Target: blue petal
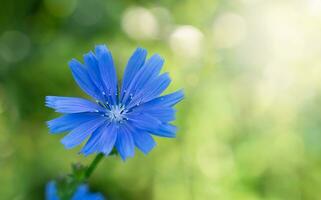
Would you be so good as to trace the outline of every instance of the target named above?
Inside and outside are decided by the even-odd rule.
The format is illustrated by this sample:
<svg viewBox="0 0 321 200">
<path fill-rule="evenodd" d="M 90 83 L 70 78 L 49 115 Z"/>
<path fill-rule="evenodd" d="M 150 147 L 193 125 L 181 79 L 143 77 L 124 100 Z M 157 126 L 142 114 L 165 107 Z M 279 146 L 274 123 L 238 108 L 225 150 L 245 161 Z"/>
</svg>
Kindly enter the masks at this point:
<svg viewBox="0 0 321 200">
<path fill-rule="evenodd" d="M 176 133 L 177 129 L 174 125 L 164 123 L 159 126 L 158 130 L 154 131 L 151 132 L 151 134 L 163 137 L 167 137 L 172 138 L 176 137 Z"/>
<path fill-rule="evenodd" d="M 162 122 L 169 122 L 175 120 L 175 113 L 176 113 L 175 109 L 171 108 L 161 108 L 157 109 L 154 109 L 146 110 L 146 113 L 157 119 Z"/>
<path fill-rule="evenodd" d="M 76 190 L 71 199 L 72 200 L 104 200 L 104 197 L 99 193 L 90 193 L 87 185 L 83 184 L 81 185 L 79 185 Z M 56 183 L 53 181 L 51 181 L 47 184 L 46 189 L 46 200 L 59 200 Z"/>
<path fill-rule="evenodd" d="M 169 107 L 173 106 L 179 102 L 184 98 L 184 94 L 182 90 L 178 90 L 180 91 L 177 91 L 167 95 L 161 96 L 143 104 L 140 106 L 143 106 L 147 108 L 150 108 L 160 106 L 165 107 Z"/>
<path fill-rule="evenodd" d="M 163 137 L 167 137 L 172 138 L 176 136 L 176 132 L 177 130 L 175 126 L 167 123 L 162 123 L 156 118 L 148 114 L 144 113 L 132 113 L 134 112 L 127 114 L 128 118 L 128 123 L 129 123 L 133 126 L 141 130 L 149 132 L 152 134 Z"/>
<path fill-rule="evenodd" d="M 175 109 L 171 107 L 155 106 L 148 106 L 147 104 L 143 104 L 134 108 L 133 108 L 132 112 L 139 114 L 146 113 L 144 114 L 148 114 L 162 122 L 169 122 L 175 120 L 175 113 L 176 113 Z"/>
<path fill-rule="evenodd" d="M 101 77 L 99 66 L 96 56 L 92 53 L 94 52 L 90 52 L 84 55 L 84 62 L 87 68 L 88 72 L 89 75 L 92 81 L 95 85 L 100 91 L 103 95 L 104 94 L 107 92 L 105 88 L 104 89 L 104 84 Z"/>
<path fill-rule="evenodd" d="M 131 82 L 128 88 L 127 92 L 122 100 L 122 104 L 127 104 L 128 100 L 138 92 L 143 86 L 147 84 L 155 78 L 159 73 L 163 65 L 164 61 L 159 55 L 155 54 L 148 60 L 135 76 Z"/>
<path fill-rule="evenodd" d="M 71 200 L 104 200 L 104 198 L 101 194 L 97 193 L 90 193 L 87 185 L 80 185 L 77 189 L 77 190 Z"/>
<path fill-rule="evenodd" d="M 86 185 L 80 185 L 75 192 L 71 200 L 76 200 L 83 199 L 84 195 L 85 197 L 89 191 L 88 186 Z"/>
<path fill-rule="evenodd" d="M 154 117 L 146 113 L 145 113 L 132 112 L 125 115 L 128 119 L 128 123 L 134 127 L 135 127 L 143 131 L 146 131 L 151 133 L 152 134 L 157 135 L 163 137 L 169 137 L 171 138 L 176 136 L 176 127 L 170 124 L 166 123 L 162 123 L 161 121 Z"/>
<path fill-rule="evenodd" d="M 141 48 L 137 48 L 133 54 L 130 58 L 128 62 L 124 73 L 122 85 L 122 96 L 124 95 L 124 91 L 125 93 L 128 89 L 128 87 L 131 82 L 135 76 L 141 68 L 145 62 L 146 56 L 147 56 L 147 52 L 145 49 Z"/>
<path fill-rule="evenodd" d="M 104 200 L 104 197 L 99 193 L 90 193 L 88 187 L 88 186 L 83 184 L 83 185 L 78 186 L 77 190 L 76 191 L 71 200 Z"/>
<path fill-rule="evenodd" d="M 159 55 L 155 54 L 147 61 L 143 67 L 136 76 L 135 78 L 137 77 L 134 90 L 142 88 L 145 84 L 154 79 L 160 72 L 162 68 L 164 61 Z"/>
<path fill-rule="evenodd" d="M 117 127 L 113 124 L 111 124 L 104 132 L 101 139 L 100 143 L 102 143 L 102 149 L 101 147 L 100 152 L 104 153 L 105 155 L 109 155 L 109 154 L 112 150 L 116 142 L 117 137 L 118 133 Z"/>
<path fill-rule="evenodd" d="M 129 109 L 136 105 L 147 102 L 159 96 L 169 85 L 171 81 L 169 76 L 168 73 L 164 73 L 153 80 L 147 85 L 143 88 L 141 90 L 130 102 L 127 107 Z"/>
<path fill-rule="evenodd" d="M 85 99 L 72 97 L 67 97 L 51 96 L 47 96 L 46 99 L 46 106 L 55 109 L 56 112 L 65 113 L 73 113 L 90 112 L 94 112 L 105 111 L 102 107 L 97 104 L 92 102 Z"/>
<path fill-rule="evenodd" d="M 102 136 L 102 131 L 107 127 L 105 126 L 101 126 L 100 128 L 96 129 L 90 137 L 86 144 L 84 146 L 81 150 L 80 153 L 82 153 L 86 156 L 87 156 L 98 151 L 98 144 L 100 143 L 100 139 Z"/>
<path fill-rule="evenodd" d="M 79 62 L 75 59 L 72 59 L 69 63 L 70 68 L 72 72 L 72 74 L 76 82 L 83 91 L 95 99 L 102 100 L 103 100 L 101 94 L 98 89 L 92 81 L 88 74 L 88 72 L 84 66 Z"/>
<path fill-rule="evenodd" d="M 64 144 L 65 148 L 72 148 L 80 144 L 84 140 L 98 128 L 104 123 L 106 122 L 106 119 L 104 118 L 98 118 L 94 120 L 92 120 L 82 124 L 73 130 L 61 140 L 62 144 Z"/>
<path fill-rule="evenodd" d="M 77 127 L 81 124 L 94 119 L 101 118 L 101 116 L 96 114 L 97 113 L 76 113 L 74 114 L 67 114 L 55 119 L 48 121 L 47 124 L 49 128 L 51 133 L 58 133 L 62 132 L 69 131 Z"/>
<path fill-rule="evenodd" d="M 89 200 L 105 200 L 105 199 L 102 194 L 98 193 L 94 193 L 96 194 L 92 194 L 89 198 L 91 199 Z"/>
<path fill-rule="evenodd" d="M 59 200 L 57 193 L 56 185 L 54 181 L 50 181 L 46 186 L 46 198 L 44 199 L 49 200 Z"/>
<path fill-rule="evenodd" d="M 122 159 L 122 160 L 126 160 L 127 157 L 133 157 L 134 155 L 134 147 L 135 149 L 134 141 L 132 135 L 132 134 L 125 126 L 121 126 L 118 131 L 116 143 L 115 145 L 117 150 L 119 153 Z"/>
<path fill-rule="evenodd" d="M 156 145 L 156 143 L 152 137 L 149 133 L 143 132 L 133 131 L 132 133 L 134 140 L 136 146 L 145 154 L 149 153 Z"/>
<path fill-rule="evenodd" d="M 103 194 L 97 193 L 93 193 L 95 194 L 90 194 L 86 196 L 87 197 L 80 199 L 83 200 L 105 200 L 105 198 L 101 195 Z"/>
<path fill-rule="evenodd" d="M 138 113 L 133 112 L 131 113 L 126 114 L 127 117 L 129 122 L 127 123 L 131 123 L 131 124 L 139 129 L 144 130 L 151 132 L 158 130 L 159 126 L 161 125 L 161 121 L 145 113 Z"/>
<path fill-rule="evenodd" d="M 153 80 L 145 89 L 145 91 L 143 91 L 143 96 L 141 102 L 146 102 L 159 96 L 169 85 L 171 81 L 171 80 L 168 73 L 165 73 L 161 75 Z"/>
<path fill-rule="evenodd" d="M 111 94 L 110 95 L 112 99 L 114 104 L 117 102 L 117 77 L 111 53 L 105 45 L 98 45 L 95 47 L 95 51 L 101 76 L 103 82 L 105 87 L 108 91 L 107 90 L 107 95 Z"/>
<path fill-rule="evenodd" d="M 88 155 L 97 152 L 101 152 L 105 154 L 106 156 L 109 155 L 115 144 L 117 136 L 117 131 L 115 128 L 114 124 L 109 124 L 105 126 L 103 126 L 95 131 L 81 151 L 81 153 L 82 153 L 87 156 Z"/>
</svg>

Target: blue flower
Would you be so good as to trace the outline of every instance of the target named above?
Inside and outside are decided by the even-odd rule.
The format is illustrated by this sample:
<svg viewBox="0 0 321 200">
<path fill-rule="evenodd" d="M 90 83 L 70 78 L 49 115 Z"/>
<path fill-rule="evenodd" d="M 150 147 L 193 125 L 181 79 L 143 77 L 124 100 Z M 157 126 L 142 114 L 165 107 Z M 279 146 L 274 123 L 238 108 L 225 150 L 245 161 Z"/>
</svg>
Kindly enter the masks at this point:
<svg viewBox="0 0 321 200">
<path fill-rule="evenodd" d="M 83 185 L 78 186 L 78 187 L 76 191 L 72 197 L 71 200 L 105 200 L 105 198 L 99 193 L 89 193 L 88 186 L 83 184 Z M 59 200 L 59 198 L 57 192 L 56 183 L 53 181 L 52 181 L 48 183 L 46 187 L 46 200 Z"/>
<path fill-rule="evenodd" d="M 105 45 L 99 45 L 95 47 L 95 53 L 91 52 L 84 55 L 84 64 L 74 59 L 69 63 L 74 79 L 81 89 L 95 100 L 95 102 L 81 98 L 69 97 L 47 96 L 45 105 L 64 115 L 60 117 L 47 122 L 49 128 L 51 133 L 57 133 L 71 131 L 61 141 L 66 148 L 72 148 L 80 144 L 89 137 L 89 139 L 83 147 L 80 152 L 86 155 L 94 153 L 103 153 L 107 156 L 115 146 L 123 161 L 128 157 L 133 157 L 135 146 L 146 154 L 151 151 L 156 144 L 151 134 L 163 137 L 175 137 L 176 131 L 176 127 L 169 122 L 175 120 L 175 112 L 174 105 L 184 98 L 181 90 L 164 96 L 160 96 L 169 85 L 171 81 L 168 73 L 160 74 L 164 61 L 159 55 L 155 54 L 146 60 L 147 50 L 138 47 L 129 60 L 125 70 L 121 85 L 119 85 L 111 53 Z"/>
</svg>

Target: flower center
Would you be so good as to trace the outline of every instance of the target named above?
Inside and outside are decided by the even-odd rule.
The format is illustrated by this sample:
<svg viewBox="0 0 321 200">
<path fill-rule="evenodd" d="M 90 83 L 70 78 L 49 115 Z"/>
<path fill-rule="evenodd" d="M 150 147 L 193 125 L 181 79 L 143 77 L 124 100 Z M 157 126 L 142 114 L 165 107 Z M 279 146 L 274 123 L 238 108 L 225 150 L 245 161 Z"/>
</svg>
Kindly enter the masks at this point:
<svg viewBox="0 0 321 200">
<path fill-rule="evenodd" d="M 123 106 L 117 105 L 111 106 L 111 109 L 106 112 L 108 113 L 106 113 L 108 117 L 109 117 L 112 122 L 120 122 L 124 120 L 125 118 L 124 113 L 125 115 L 125 110 Z"/>
</svg>

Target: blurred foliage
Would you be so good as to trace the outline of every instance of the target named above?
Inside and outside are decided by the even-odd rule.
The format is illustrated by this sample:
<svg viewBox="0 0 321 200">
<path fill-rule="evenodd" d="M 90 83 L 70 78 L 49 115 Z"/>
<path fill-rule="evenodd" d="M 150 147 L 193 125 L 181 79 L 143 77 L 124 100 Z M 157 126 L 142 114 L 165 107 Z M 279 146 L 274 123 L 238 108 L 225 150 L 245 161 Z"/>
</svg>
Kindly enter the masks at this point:
<svg viewBox="0 0 321 200">
<path fill-rule="evenodd" d="M 137 151 L 135 157 L 124 162 L 115 157 L 104 160 L 90 180 L 91 191 L 100 191 L 111 200 L 151 199 L 156 200 L 199 200 L 207 199 L 228 200 L 232 199 L 243 200 L 320 199 L 321 171 L 321 37 L 321 3 L 317 0 L 184 0 L 174 1 L 166 0 L 150 1 L 118 0 L 1 0 L 0 12 L 0 199 L 17 200 L 43 200 L 45 184 L 50 180 L 70 171 L 70 162 L 81 162 L 88 164 L 93 158 L 77 154 L 79 148 L 66 151 L 59 142 L 61 135 L 55 136 L 49 134 L 44 122 L 58 115 L 44 107 L 44 96 L 49 95 L 84 96 L 72 79 L 67 63 L 72 58 L 82 59 L 82 55 L 92 49 L 95 44 L 106 43 L 112 51 L 118 72 L 122 74 L 128 58 L 138 45 L 147 48 L 150 54 L 159 53 L 166 59 L 165 70 L 170 72 L 173 82 L 169 91 L 184 88 L 187 98 L 179 105 L 176 124 L 180 127 L 176 140 L 157 139 L 158 145 L 147 157 Z"/>
</svg>

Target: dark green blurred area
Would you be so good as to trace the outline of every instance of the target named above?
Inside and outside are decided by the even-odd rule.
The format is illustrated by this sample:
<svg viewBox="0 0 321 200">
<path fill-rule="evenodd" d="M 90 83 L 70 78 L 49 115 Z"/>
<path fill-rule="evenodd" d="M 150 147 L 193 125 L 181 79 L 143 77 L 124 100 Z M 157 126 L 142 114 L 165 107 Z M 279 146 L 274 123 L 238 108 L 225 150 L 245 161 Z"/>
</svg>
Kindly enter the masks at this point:
<svg viewBox="0 0 321 200">
<path fill-rule="evenodd" d="M 2 0 L 0 6 L 0 200 L 43 200 L 45 184 L 50 180 L 69 172 L 71 162 L 90 163 L 94 156 L 85 157 L 78 154 L 80 147 L 66 151 L 60 141 L 63 135 L 50 135 L 44 122 L 59 115 L 44 107 L 45 95 L 85 96 L 73 81 L 67 64 L 73 57 L 82 60 L 82 55 L 94 48 L 96 44 L 105 43 L 111 49 L 120 77 L 129 57 L 137 46 L 148 48 L 149 54 L 158 53 L 165 58 L 165 71 L 169 71 L 173 81 L 168 92 L 184 88 L 187 97 L 177 108 L 177 119 L 175 123 L 179 128 L 178 137 L 174 139 L 157 138 L 158 145 L 147 157 L 137 151 L 135 157 L 124 162 L 114 156 L 104 160 L 93 175 L 89 183 L 92 191 L 100 191 L 110 200 L 132 200 L 136 199 L 171 200 L 231 200 L 284 200 L 316 200 L 321 198 L 321 56 L 321 3 L 316 0 L 232 0 L 181 0 L 177 1 L 163 0 L 154 1 L 68 0 Z"/>
</svg>

